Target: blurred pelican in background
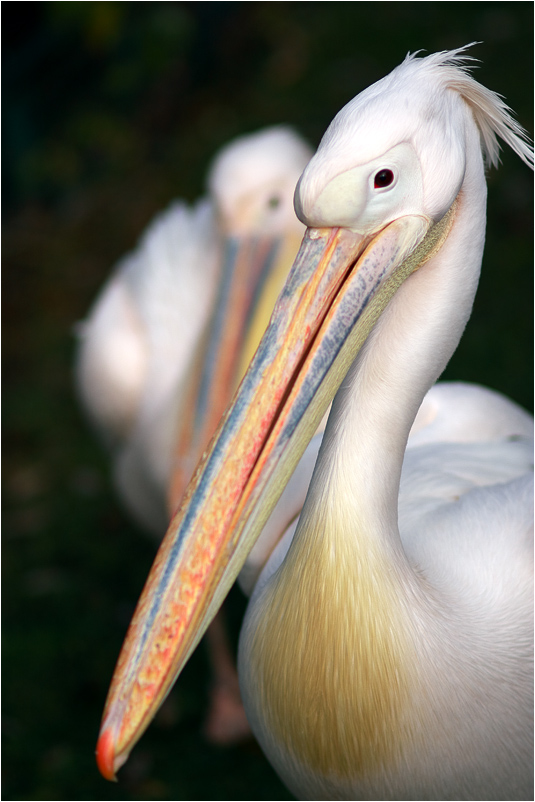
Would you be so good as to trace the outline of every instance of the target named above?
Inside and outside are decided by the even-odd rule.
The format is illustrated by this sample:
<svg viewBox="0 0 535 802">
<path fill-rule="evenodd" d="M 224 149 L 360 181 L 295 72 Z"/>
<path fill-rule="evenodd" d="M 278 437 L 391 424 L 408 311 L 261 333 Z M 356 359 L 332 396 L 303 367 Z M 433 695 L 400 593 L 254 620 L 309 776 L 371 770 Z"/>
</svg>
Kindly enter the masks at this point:
<svg viewBox="0 0 535 802">
<path fill-rule="evenodd" d="M 293 211 L 294 186 L 312 154 L 308 146 L 292 129 L 280 126 L 236 139 L 216 156 L 208 177 L 209 197 L 190 207 L 178 200 L 150 224 L 137 249 L 121 261 L 99 294 L 87 318 L 79 326 L 80 339 L 76 367 L 76 381 L 82 403 L 98 432 L 111 449 L 117 486 L 127 508 L 140 524 L 161 537 L 169 522 L 168 508 L 176 505 L 266 327 L 272 308 L 299 246 L 304 229 Z M 178 455 L 187 463 L 171 480 Z M 193 442 L 176 446 L 179 430 L 186 441 L 188 430 Z M 175 499 L 170 498 L 169 482 L 173 481 Z M 188 394 L 195 387 L 194 401 Z"/>
</svg>

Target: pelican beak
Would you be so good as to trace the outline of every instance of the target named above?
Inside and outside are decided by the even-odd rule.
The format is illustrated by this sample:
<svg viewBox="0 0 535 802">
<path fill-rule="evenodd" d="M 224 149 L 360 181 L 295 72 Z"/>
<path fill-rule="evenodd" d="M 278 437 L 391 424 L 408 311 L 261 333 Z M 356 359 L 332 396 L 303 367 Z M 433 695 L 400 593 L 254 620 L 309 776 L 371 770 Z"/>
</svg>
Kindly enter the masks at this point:
<svg viewBox="0 0 535 802">
<path fill-rule="evenodd" d="M 208 326 L 195 353 L 183 393 L 176 444 L 171 467 L 171 478 L 168 489 L 168 509 L 175 512 L 196 466 L 250 361 L 269 321 L 270 314 L 297 252 L 301 238 L 292 232 L 280 237 L 236 236 L 226 238 L 214 307 Z"/>
<path fill-rule="evenodd" d="M 111 780 L 146 728 L 222 602 L 347 371 L 386 304 L 403 281 L 441 246 L 450 228 L 454 207 L 436 224 L 417 216 L 400 218 L 368 238 L 345 229 L 308 229 L 261 343 L 240 386 L 194 476 L 157 555 L 120 654 L 106 704 L 96 755 L 101 774 Z"/>
</svg>

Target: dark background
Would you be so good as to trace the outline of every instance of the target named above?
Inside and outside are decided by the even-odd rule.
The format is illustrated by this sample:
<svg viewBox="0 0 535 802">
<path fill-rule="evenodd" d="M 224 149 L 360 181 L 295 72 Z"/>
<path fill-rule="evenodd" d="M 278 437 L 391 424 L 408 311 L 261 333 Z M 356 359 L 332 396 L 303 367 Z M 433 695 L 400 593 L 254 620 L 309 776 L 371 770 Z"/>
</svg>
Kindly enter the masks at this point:
<svg viewBox="0 0 535 802">
<path fill-rule="evenodd" d="M 71 386 L 75 322 L 83 317 L 114 262 L 133 246 L 149 219 L 175 196 L 192 200 L 202 193 L 205 171 L 213 153 L 235 135 L 280 122 L 293 123 L 315 146 L 335 112 L 359 91 L 395 67 L 410 49 L 441 50 L 479 40 L 472 52 L 482 61 L 476 77 L 505 96 L 522 124 L 532 130 L 533 8 L 530 2 L 404 2 L 16 3 L 2 3 L 3 63 L 3 374 L 4 513 L 3 602 L 4 799 L 290 799 L 254 743 L 219 750 L 205 743 L 201 730 L 206 701 L 207 668 L 204 648 L 197 650 L 167 705 L 135 751 L 117 786 L 105 783 L 96 772 L 93 753 L 104 698 L 125 629 L 154 553 L 154 545 L 133 526 L 111 492 L 107 462 L 79 411 Z M 461 345 L 447 370 L 447 377 L 477 381 L 500 390 L 530 408 L 532 403 L 532 195 L 530 171 L 507 150 L 500 169 L 489 174 L 489 224 L 483 276 L 473 316 Z M 236 637 L 243 608 L 243 598 L 234 590 L 230 610 Z"/>
</svg>

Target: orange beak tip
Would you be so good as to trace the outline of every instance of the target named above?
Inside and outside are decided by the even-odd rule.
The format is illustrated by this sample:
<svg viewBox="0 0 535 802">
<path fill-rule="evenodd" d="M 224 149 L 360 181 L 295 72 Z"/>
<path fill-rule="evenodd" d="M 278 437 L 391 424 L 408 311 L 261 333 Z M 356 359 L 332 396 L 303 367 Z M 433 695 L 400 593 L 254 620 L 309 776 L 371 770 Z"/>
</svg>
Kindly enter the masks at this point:
<svg viewBox="0 0 535 802">
<path fill-rule="evenodd" d="M 110 729 L 106 729 L 101 732 L 98 741 L 96 751 L 96 760 L 98 768 L 103 777 L 110 781 L 117 782 L 115 771 L 115 755 L 113 734 Z"/>
</svg>

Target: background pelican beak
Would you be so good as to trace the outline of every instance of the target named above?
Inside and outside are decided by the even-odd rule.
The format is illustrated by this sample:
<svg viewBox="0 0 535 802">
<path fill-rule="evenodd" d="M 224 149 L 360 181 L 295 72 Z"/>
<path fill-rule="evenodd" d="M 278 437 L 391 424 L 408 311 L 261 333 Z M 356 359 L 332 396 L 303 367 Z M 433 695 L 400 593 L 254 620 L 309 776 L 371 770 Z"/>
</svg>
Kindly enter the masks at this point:
<svg viewBox="0 0 535 802">
<path fill-rule="evenodd" d="M 180 411 L 177 438 L 171 469 L 171 477 L 168 489 L 168 507 L 171 513 L 176 510 L 195 468 L 253 355 L 269 320 L 271 312 L 297 252 L 301 238 L 289 233 L 279 237 L 237 236 L 226 239 L 214 308 L 207 328 L 193 358 Z"/>
</svg>

